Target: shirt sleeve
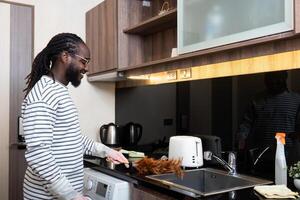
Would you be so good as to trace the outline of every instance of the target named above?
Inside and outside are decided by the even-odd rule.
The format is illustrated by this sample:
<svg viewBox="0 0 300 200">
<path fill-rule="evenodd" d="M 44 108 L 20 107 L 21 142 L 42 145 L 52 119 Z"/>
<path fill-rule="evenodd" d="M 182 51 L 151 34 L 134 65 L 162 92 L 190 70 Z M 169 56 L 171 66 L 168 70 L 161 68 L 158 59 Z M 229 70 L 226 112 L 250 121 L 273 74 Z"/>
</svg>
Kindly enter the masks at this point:
<svg viewBox="0 0 300 200">
<path fill-rule="evenodd" d="M 36 174 L 43 179 L 48 182 L 47 188 L 52 194 L 57 195 L 62 199 L 68 200 L 74 198 L 78 193 L 74 190 L 72 186 L 66 177 L 62 173 L 60 168 L 57 164 L 55 159 L 52 154 L 52 150 L 51 148 L 53 140 L 53 129 L 55 121 L 55 110 L 50 107 L 47 103 L 43 102 L 36 102 L 27 105 L 23 113 L 23 121 L 24 133 L 27 149 L 25 153 L 25 157 L 28 165 L 33 171 Z"/>
<path fill-rule="evenodd" d="M 98 156 L 103 158 L 107 156 L 107 154 L 111 149 L 103 144 L 101 143 L 96 142 L 84 135 L 82 135 L 83 144 L 84 148 L 84 154 L 89 155 Z"/>
</svg>

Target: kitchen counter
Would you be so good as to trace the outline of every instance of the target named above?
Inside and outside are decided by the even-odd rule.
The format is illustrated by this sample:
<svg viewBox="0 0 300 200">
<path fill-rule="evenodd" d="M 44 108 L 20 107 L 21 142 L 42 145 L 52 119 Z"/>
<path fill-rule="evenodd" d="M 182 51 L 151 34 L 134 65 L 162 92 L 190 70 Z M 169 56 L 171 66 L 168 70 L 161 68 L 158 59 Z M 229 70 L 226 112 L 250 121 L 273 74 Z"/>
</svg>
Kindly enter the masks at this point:
<svg viewBox="0 0 300 200">
<path fill-rule="evenodd" d="M 146 188 L 161 194 L 166 195 L 174 199 L 182 199 L 186 200 L 193 199 L 197 199 L 197 198 L 193 198 L 179 193 L 171 190 L 165 185 L 156 181 L 151 180 L 143 176 L 139 176 L 134 168 L 127 168 L 123 165 L 116 165 L 106 162 L 105 159 L 95 158 L 85 158 L 84 163 L 85 167 L 89 167 L 101 172 L 127 181 L 133 184 L 138 187 Z M 215 200 L 219 199 L 226 200 L 239 199 L 256 200 L 265 199 L 259 195 L 254 192 L 253 187 L 248 189 L 244 189 L 220 194 L 213 195 L 211 196 L 198 198 L 199 199 L 211 200 Z"/>
</svg>

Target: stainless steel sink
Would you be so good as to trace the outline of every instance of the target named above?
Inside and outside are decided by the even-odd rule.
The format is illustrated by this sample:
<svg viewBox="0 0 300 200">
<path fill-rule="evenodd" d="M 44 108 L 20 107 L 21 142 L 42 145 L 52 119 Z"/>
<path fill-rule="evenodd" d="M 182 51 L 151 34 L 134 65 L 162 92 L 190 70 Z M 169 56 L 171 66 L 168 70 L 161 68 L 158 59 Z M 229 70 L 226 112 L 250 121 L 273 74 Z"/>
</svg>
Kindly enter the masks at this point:
<svg viewBox="0 0 300 200">
<path fill-rule="evenodd" d="M 156 181 L 168 186 L 172 190 L 194 197 L 207 196 L 227 192 L 235 190 L 243 189 L 256 186 L 257 185 L 270 184 L 273 182 L 271 181 L 257 178 L 238 174 L 236 175 L 229 175 L 228 172 L 220 170 L 208 168 L 200 168 L 202 169 L 188 170 L 184 171 L 184 176 L 181 178 L 176 176 L 174 173 L 158 175 L 151 175 L 146 177 Z"/>
</svg>

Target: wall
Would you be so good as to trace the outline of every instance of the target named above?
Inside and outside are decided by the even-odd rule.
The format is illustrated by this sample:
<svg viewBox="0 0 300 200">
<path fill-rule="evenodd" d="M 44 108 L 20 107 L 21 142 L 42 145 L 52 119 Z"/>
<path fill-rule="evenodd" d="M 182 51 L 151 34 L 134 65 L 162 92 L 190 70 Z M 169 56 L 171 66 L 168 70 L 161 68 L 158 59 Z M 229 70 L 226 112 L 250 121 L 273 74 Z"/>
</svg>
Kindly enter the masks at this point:
<svg viewBox="0 0 300 200">
<path fill-rule="evenodd" d="M 85 41 L 85 12 L 103 1 L 101 0 L 91 0 L 87 1 L 83 0 L 64 0 L 40 1 L 36 0 L 34 4 L 35 8 L 35 55 L 45 46 L 52 36 L 60 32 L 73 32 L 79 35 Z M 98 138 L 98 129 L 102 123 L 115 120 L 115 107 L 114 92 L 115 84 L 103 84 L 99 83 L 95 84 L 90 84 L 85 77 L 79 87 L 75 89 L 70 85 L 70 93 L 79 111 L 80 120 L 82 132 L 91 138 L 96 139 Z"/>
<path fill-rule="evenodd" d="M 104 0 L 91 0 L 87 1 L 83 0 L 53 0 L 49 1 L 27 0 L 17 0 L 13 1 L 9 0 L 8 2 L 15 2 L 33 5 L 35 6 L 35 20 L 34 53 L 35 55 L 41 51 L 55 34 L 62 32 L 71 32 L 75 33 L 85 40 L 85 12 Z M 100 83 L 90 84 L 85 77 L 79 87 L 75 89 L 70 85 L 70 93 L 79 111 L 81 127 L 83 133 L 94 139 L 98 139 L 98 129 L 100 125 L 109 121 L 114 121 L 115 117 L 115 103 L 114 94 L 115 84 L 109 83 L 104 84 Z"/>
<path fill-rule="evenodd" d="M 116 93 L 116 123 L 119 125 L 124 125 L 131 121 L 136 123 L 140 123 L 143 127 L 143 131 L 141 140 L 138 144 L 144 144 L 153 142 L 163 138 L 165 136 L 168 138 L 176 133 L 176 84 L 163 84 L 165 85 L 154 86 L 150 86 L 131 88 L 118 89 Z M 166 126 L 164 125 L 164 119 L 173 119 L 173 124 Z"/>
<path fill-rule="evenodd" d="M 55 0 L 49 1 L 27 0 L 9 0 L 5 2 L 9 2 L 20 3 L 28 5 L 34 5 L 35 9 L 34 22 L 34 55 L 40 52 L 54 35 L 61 32 L 74 32 L 85 40 L 85 12 L 103 1 L 101 0 Z M 75 89 L 70 85 L 70 93 L 79 111 L 82 132 L 93 139 L 98 139 L 98 129 L 101 124 L 115 120 L 115 83 L 96 83 L 91 84 L 84 78 L 81 85 Z M 1 131 L 0 150 L 1 161 L 0 168 L 0 199 L 4 200 L 8 199 L 8 159 L 9 143 L 8 139 L 9 125 L 9 64 L 9 41 L 10 35 L 9 31 L 2 31 L 0 39 L 0 64 L 1 68 L 0 81 L 0 90 L 1 96 L 0 111 L 1 115 L 0 122 Z M 9 23 L 10 19 L 9 12 L 9 8 L 5 8 L 0 6 L 0 19 L 6 20 L 0 20 L 1 30 L 9 30 Z"/>
<path fill-rule="evenodd" d="M 190 82 L 190 132 L 194 134 L 202 134 L 206 135 L 211 133 L 211 120 L 212 116 L 211 111 L 211 103 L 211 89 L 212 85 L 211 80 L 204 80 L 202 81 L 194 81 Z"/>
<path fill-rule="evenodd" d="M 1 137 L 0 144 L 0 161 L 1 159 L 0 166 L 0 199 L 4 200 L 8 199 L 8 179 L 9 169 L 8 165 L 9 157 L 9 69 L 10 61 L 9 57 L 10 57 L 9 53 L 10 37 L 9 31 L 2 31 L 0 39 L 0 64 L 1 68 L 0 79 L 0 92 L 1 96 L 0 111 L 1 115 L 0 116 L 0 130 L 1 128 L 0 137 Z M 8 4 L 4 4 L 0 3 L 0 23 L 1 30 L 10 30 L 10 7 Z M 9 19 L 7 20 L 1 20 L 2 19 Z"/>
</svg>

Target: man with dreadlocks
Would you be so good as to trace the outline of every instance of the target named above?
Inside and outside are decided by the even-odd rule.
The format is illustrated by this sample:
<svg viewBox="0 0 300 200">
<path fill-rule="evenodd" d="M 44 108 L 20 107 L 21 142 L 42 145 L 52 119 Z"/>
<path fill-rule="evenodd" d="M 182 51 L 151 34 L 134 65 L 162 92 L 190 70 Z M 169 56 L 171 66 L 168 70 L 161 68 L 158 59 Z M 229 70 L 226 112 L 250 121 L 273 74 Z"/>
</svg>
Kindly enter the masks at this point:
<svg viewBox="0 0 300 200">
<path fill-rule="evenodd" d="M 82 200 L 87 199 L 81 195 L 83 187 L 83 154 L 94 155 L 102 157 L 106 157 L 114 163 L 128 163 L 127 159 L 120 153 L 100 143 L 94 142 L 81 134 L 79 122 L 78 113 L 66 87 L 69 82 L 76 87 L 79 85 L 83 76 L 87 71 L 87 65 L 90 59 L 90 53 L 88 48 L 81 38 L 74 34 L 68 33 L 62 33 L 53 37 L 47 45 L 36 57 L 32 65 L 32 72 L 25 78 L 27 79 L 26 95 L 22 105 L 22 110 L 24 133 L 27 146 L 25 156 L 28 166 L 25 174 L 24 183 L 24 199 L 33 200 L 51 199 L 78 200 Z"/>
</svg>

